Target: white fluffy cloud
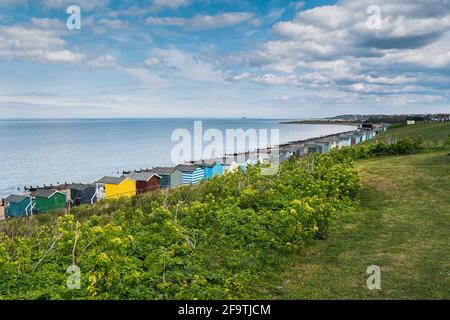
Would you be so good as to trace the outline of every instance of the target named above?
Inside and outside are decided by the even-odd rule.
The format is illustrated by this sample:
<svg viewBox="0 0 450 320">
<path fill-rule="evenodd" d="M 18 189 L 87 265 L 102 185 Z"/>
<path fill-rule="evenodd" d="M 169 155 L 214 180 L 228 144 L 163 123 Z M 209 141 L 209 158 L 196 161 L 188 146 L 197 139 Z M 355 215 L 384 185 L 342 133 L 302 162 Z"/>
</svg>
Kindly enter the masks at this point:
<svg viewBox="0 0 450 320">
<path fill-rule="evenodd" d="M 316 87 L 317 86 L 331 86 L 345 92 L 354 92 L 360 94 L 377 94 L 414 93 L 442 94 L 434 89 L 438 81 L 450 82 L 450 0 L 417 0 L 413 2 L 406 0 L 391 1 L 387 0 L 363 0 L 359 1 L 343 0 L 334 5 L 317 7 L 307 10 L 299 11 L 291 21 L 281 21 L 272 26 L 272 32 L 275 38 L 261 45 L 257 51 L 244 55 L 240 60 L 245 62 L 251 71 L 231 77 L 235 81 L 248 80 L 260 83 Z M 367 23 L 372 14 L 367 8 L 375 4 L 380 10 L 380 29 L 373 29 Z"/>
<path fill-rule="evenodd" d="M 10 60 L 14 59 L 35 61 L 47 63 L 74 63 L 82 61 L 85 57 L 83 54 L 70 51 L 65 48 L 65 42 L 57 31 L 44 29 L 40 29 L 35 27 L 15 26 L 0 27 L 0 59 Z M 43 23 L 40 20 L 38 24 Z"/>
</svg>

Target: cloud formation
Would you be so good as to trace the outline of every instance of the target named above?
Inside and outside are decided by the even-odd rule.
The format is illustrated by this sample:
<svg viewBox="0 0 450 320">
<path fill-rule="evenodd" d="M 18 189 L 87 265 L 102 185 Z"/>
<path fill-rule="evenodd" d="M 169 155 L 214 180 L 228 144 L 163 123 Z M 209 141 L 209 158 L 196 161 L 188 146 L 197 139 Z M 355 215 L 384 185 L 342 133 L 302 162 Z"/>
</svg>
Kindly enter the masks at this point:
<svg viewBox="0 0 450 320">
<path fill-rule="evenodd" d="M 86 58 L 84 54 L 75 52 L 65 49 L 66 42 L 62 38 L 59 32 L 45 28 L 41 29 L 42 28 L 19 26 L 6 26 L 0 28 L 0 59 L 9 60 L 14 59 L 36 61 L 46 63 L 73 63 L 80 62 Z M 48 24 L 52 24 L 56 21 L 44 20 L 35 20 L 34 23 L 45 27 Z"/>
<path fill-rule="evenodd" d="M 279 22 L 273 25 L 272 30 L 275 39 L 266 42 L 257 50 L 239 58 L 254 70 L 250 73 L 238 74 L 231 78 L 236 81 L 250 80 L 258 83 L 315 87 L 319 85 L 332 86 L 344 92 L 355 92 L 359 94 L 388 94 L 410 92 L 436 94 L 436 81 L 449 81 L 448 71 L 450 67 L 450 2 L 446 0 L 391 1 L 385 0 L 372 1 L 368 0 L 357 1 L 343 0 L 334 5 L 318 7 L 298 12 L 292 20 Z M 380 29 L 372 29 L 367 21 L 372 17 L 367 8 L 375 3 L 380 10 Z M 435 78 L 431 74 L 441 74 Z"/>
<path fill-rule="evenodd" d="M 207 30 L 220 28 L 234 26 L 249 20 L 254 16 L 252 13 L 242 12 L 228 12 L 215 15 L 197 15 L 191 18 L 165 17 L 148 17 L 146 20 L 148 24 L 157 26 L 172 27 L 185 27 L 189 29 L 196 30 Z"/>
<path fill-rule="evenodd" d="M 450 103 L 450 0 L 358 0 L 340 0 L 333 4 L 322 6 L 313 1 L 271 2 L 245 0 L 239 1 L 160 0 L 136 1 L 84 0 L 75 1 L 82 9 L 81 30 L 68 31 L 66 27 L 66 7 L 74 2 L 68 0 L 18 1 L 0 0 L 3 10 L 0 16 L 0 102 L 39 106 L 78 105 L 80 113 L 92 111 L 87 106 L 102 105 L 95 111 L 127 115 L 128 110 L 147 115 L 181 112 L 177 115 L 195 112 L 201 104 L 210 115 L 221 115 L 252 116 L 271 115 L 278 118 L 286 116 L 323 116 L 331 113 L 358 112 L 393 112 L 419 110 L 447 110 Z M 68 71 L 71 79 L 70 88 L 66 83 Z M 380 20 L 374 20 L 379 8 Z M 65 98 L 69 91 L 70 99 Z"/>
</svg>

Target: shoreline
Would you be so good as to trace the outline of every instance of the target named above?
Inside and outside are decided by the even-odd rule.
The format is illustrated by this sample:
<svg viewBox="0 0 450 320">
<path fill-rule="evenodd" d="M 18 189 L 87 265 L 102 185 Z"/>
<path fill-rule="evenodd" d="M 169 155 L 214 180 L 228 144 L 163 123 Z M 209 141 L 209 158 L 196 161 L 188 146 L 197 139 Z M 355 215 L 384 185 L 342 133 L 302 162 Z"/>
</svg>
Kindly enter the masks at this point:
<svg viewBox="0 0 450 320">
<path fill-rule="evenodd" d="M 269 152 L 277 148 L 281 149 L 281 148 L 293 146 L 299 147 L 309 143 L 317 142 L 323 139 L 334 137 L 339 137 L 337 136 L 353 133 L 358 130 L 355 127 L 354 129 L 326 135 L 320 135 L 313 137 L 305 139 L 297 140 L 290 140 L 283 142 L 276 146 L 272 146 L 265 148 L 260 149 L 260 151 L 265 152 Z M 22 193 L 26 191 L 25 187 L 34 187 L 35 184 L 38 187 L 44 186 L 47 187 L 54 187 L 61 183 L 54 181 L 54 183 L 34 184 L 30 184 L 18 186 L 11 187 L 10 191 L 7 192 L 1 195 L 0 198 L 8 197 L 8 194 L 17 192 Z M 255 154 L 259 151 L 255 150 L 247 150 L 244 152 L 238 152 L 236 155 L 240 156 L 243 155 Z M 221 157 L 219 157 L 212 159 L 203 159 L 203 161 L 207 161 L 216 160 L 224 158 L 229 158 L 235 156 L 232 154 L 225 154 Z M 117 173 L 128 171 L 138 170 L 141 168 L 136 168 L 132 169 L 128 168 L 117 170 Z M 84 179 L 75 179 L 78 183 L 82 183 L 89 184 L 90 182 Z M 351 124 L 346 124 L 340 123 L 342 125 L 355 126 Z M 326 125 L 326 123 L 320 123 L 320 125 Z M 60 181 L 67 181 L 64 179 L 60 179 Z M 173 164 L 168 166 L 174 166 Z"/>
<path fill-rule="evenodd" d="M 320 125 L 342 125 L 357 126 L 361 125 L 361 122 L 356 122 L 342 121 L 334 120 L 319 119 L 315 120 L 301 120 L 283 121 L 279 123 L 282 124 L 301 124 Z"/>
</svg>

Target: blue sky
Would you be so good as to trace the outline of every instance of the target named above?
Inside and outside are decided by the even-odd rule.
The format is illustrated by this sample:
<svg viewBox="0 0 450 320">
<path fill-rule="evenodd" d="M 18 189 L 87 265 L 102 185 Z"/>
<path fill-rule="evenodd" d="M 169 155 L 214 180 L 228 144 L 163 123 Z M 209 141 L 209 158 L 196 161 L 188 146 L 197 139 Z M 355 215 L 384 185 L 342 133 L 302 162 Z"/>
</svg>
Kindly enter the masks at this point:
<svg viewBox="0 0 450 320">
<path fill-rule="evenodd" d="M 0 0 L 0 118 L 167 117 L 223 117 L 290 118 L 318 117 L 349 113 L 417 113 L 450 111 L 450 2 L 446 0 L 398 0 L 324 1 L 172 0 L 119 1 L 99 0 Z M 66 29 L 66 8 L 73 3 L 81 8 L 81 30 Z M 374 5 L 380 10 L 379 27 L 371 29 L 366 22 L 373 17 L 369 7 Z"/>
</svg>

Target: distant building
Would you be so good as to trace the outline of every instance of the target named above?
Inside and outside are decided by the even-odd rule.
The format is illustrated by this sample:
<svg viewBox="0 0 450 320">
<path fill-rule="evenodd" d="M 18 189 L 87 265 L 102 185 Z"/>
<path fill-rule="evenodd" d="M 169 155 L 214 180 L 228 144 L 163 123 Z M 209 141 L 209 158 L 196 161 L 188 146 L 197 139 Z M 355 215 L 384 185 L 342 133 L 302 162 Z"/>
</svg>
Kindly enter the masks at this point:
<svg viewBox="0 0 450 320">
<path fill-rule="evenodd" d="M 372 130 L 374 126 L 373 124 L 369 123 L 365 123 L 361 125 L 361 129 L 364 130 Z"/>
<path fill-rule="evenodd" d="M 406 123 L 408 125 L 414 125 L 415 124 L 415 120 L 407 120 Z"/>
</svg>

